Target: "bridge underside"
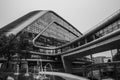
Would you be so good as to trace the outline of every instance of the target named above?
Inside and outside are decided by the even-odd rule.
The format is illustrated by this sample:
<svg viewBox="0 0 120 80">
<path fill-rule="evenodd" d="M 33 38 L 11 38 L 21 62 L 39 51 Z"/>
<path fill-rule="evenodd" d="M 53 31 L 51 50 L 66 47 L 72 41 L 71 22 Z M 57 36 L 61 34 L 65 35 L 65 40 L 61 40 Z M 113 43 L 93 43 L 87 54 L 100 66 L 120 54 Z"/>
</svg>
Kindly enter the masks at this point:
<svg viewBox="0 0 120 80">
<path fill-rule="evenodd" d="M 120 35 L 119 34 L 115 34 L 117 35 L 111 36 L 111 37 L 104 40 L 95 44 L 93 44 L 89 46 L 85 47 L 87 48 L 79 49 L 75 50 L 77 51 L 71 52 L 68 54 L 62 55 L 62 59 L 64 63 L 64 67 L 66 72 L 74 73 L 73 72 L 73 71 L 72 67 L 69 67 L 73 65 L 71 63 L 77 58 L 81 58 L 85 56 L 95 54 L 100 52 L 109 51 L 107 50 L 119 49 L 120 47 L 120 43 L 119 45 L 120 41 Z"/>
</svg>

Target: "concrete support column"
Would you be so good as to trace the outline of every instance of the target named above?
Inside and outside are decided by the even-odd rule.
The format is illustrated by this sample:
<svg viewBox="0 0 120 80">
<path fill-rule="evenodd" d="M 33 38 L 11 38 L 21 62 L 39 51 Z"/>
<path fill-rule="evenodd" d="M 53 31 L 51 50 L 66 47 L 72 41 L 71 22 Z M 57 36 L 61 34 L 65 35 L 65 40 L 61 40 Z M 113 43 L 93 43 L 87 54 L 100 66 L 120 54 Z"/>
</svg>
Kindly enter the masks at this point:
<svg viewBox="0 0 120 80">
<path fill-rule="evenodd" d="M 112 60 L 113 62 L 113 56 L 114 58 L 113 52 L 111 49 L 111 54 Z"/>
<path fill-rule="evenodd" d="M 119 48 L 117 48 L 117 54 L 119 54 L 120 50 L 119 52 Z"/>
<path fill-rule="evenodd" d="M 93 63 L 94 63 L 94 59 L 92 54 L 90 54 L 90 57 Z"/>
<path fill-rule="evenodd" d="M 66 73 L 72 73 L 72 60 L 68 59 L 69 58 L 62 57 L 62 61 L 64 68 L 64 69 Z"/>
</svg>

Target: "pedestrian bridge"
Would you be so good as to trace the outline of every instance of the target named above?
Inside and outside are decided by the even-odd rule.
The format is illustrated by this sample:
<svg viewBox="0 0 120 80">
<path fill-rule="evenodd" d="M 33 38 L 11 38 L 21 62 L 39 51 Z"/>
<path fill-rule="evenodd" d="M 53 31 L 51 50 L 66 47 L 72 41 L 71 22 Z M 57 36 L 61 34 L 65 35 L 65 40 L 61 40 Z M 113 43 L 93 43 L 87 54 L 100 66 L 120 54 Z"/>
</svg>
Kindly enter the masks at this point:
<svg viewBox="0 0 120 80">
<path fill-rule="evenodd" d="M 68 57 L 72 56 L 72 58 L 77 56 L 80 55 L 81 57 L 84 56 L 96 53 L 105 51 L 113 49 L 119 48 L 119 44 L 117 43 L 119 43 L 120 31 L 120 10 L 119 10 L 104 20 L 100 23 L 95 26 L 95 27 L 91 29 L 87 32 L 81 36 L 77 39 L 68 43 L 67 43 L 64 45 L 57 47 L 51 47 L 53 48 L 47 47 L 42 47 L 34 43 L 35 39 L 39 37 L 38 36 L 41 36 L 42 33 L 38 34 L 36 38 L 34 38 L 33 40 L 33 44 L 38 47 L 41 48 L 45 49 L 47 50 L 42 52 L 38 51 L 30 51 L 31 53 L 47 55 L 61 55 L 65 57 L 66 56 L 70 56 Z M 43 33 L 46 29 L 47 30 L 47 28 L 43 30 Z"/>
<path fill-rule="evenodd" d="M 10 40 L 12 42 L 15 38 L 19 39 L 27 38 L 23 41 L 26 41 L 32 44 L 33 46 L 30 45 L 28 46 L 32 48 L 25 47 L 25 50 L 30 53 L 35 54 L 49 56 L 59 56 L 62 58 L 62 62 L 65 70 L 67 72 L 72 72 L 72 66 L 71 66 L 74 59 L 83 57 L 89 55 L 113 49 L 119 48 L 120 46 L 119 41 L 120 43 L 120 10 L 119 10 L 113 14 L 94 27 L 84 34 L 80 33 L 78 30 L 65 20 L 59 16 L 55 13 L 51 11 L 35 11 L 31 13 L 26 15 L 12 23 L 9 24 L 0 30 L 0 35 L 5 34 L 7 35 L 14 34 L 14 38 Z M 6 51 L 5 48 L 9 48 L 10 50 L 10 46 L 13 44 L 8 43 L 4 49 L 4 50 L 1 51 Z"/>
</svg>

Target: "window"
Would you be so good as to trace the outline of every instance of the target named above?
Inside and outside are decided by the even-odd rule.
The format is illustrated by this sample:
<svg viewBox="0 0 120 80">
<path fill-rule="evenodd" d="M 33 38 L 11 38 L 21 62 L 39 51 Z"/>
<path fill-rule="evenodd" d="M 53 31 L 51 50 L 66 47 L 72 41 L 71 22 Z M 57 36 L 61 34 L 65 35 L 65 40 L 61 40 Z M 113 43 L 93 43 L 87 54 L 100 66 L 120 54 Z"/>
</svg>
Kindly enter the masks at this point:
<svg viewBox="0 0 120 80">
<path fill-rule="evenodd" d="M 93 35 L 88 35 L 90 36 L 87 36 L 86 40 L 87 38 L 87 42 L 89 42 L 93 40 Z"/>
<path fill-rule="evenodd" d="M 104 31 L 102 30 L 99 31 L 99 36 L 102 37 L 104 33 Z"/>
<path fill-rule="evenodd" d="M 118 29 L 118 22 L 115 22 L 111 25 L 113 25 L 113 31 L 117 29 Z"/>
<path fill-rule="evenodd" d="M 108 27 L 108 33 L 112 32 L 113 31 L 112 28 L 114 26 L 110 25 Z"/>
<path fill-rule="evenodd" d="M 98 35 L 100 35 L 99 31 L 95 33 L 95 39 L 99 38 L 100 36 Z"/>
<path fill-rule="evenodd" d="M 105 28 L 104 29 L 104 35 L 108 34 L 108 27 L 107 27 Z"/>
</svg>

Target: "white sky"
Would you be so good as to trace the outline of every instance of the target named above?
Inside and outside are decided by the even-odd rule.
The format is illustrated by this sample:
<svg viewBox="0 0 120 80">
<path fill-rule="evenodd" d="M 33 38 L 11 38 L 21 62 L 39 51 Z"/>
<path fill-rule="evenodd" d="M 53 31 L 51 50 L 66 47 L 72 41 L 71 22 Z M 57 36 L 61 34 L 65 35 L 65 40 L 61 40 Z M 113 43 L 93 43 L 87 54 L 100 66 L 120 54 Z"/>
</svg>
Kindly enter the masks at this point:
<svg viewBox="0 0 120 80">
<path fill-rule="evenodd" d="M 0 0 L 0 27 L 2 27 L 13 21 L 18 18 L 22 16 L 31 11 L 36 10 L 52 10 L 69 22 L 75 27 L 83 33 L 84 32 L 85 32 L 95 25 L 97 24 L 104 19 L 109 16 L 120 8 L 120 0 Z"/>
</svg>

